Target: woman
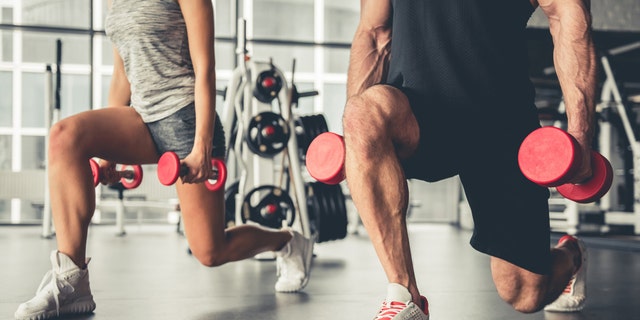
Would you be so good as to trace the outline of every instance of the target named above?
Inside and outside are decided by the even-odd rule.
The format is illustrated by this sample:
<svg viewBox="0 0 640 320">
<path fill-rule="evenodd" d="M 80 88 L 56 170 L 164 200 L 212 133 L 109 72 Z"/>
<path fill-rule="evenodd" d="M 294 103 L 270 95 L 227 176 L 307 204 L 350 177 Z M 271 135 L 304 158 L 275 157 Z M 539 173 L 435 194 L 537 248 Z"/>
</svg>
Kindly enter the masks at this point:
<svg viewBox="0 0 640 320">
<path fill-rule="evenodd" d="M 15 314 L 16 319 L 44 319 L 67 314 L 92 312 L 96 307 L 89 286 L 86 252 L 87 232 L 95 206 L 95 196 L 88 160 L 93 157 L 101 158 L 100 167 L 103 172 L 102 184 L 116 183 L 115 163 L 156 163 L 160 155 L 167 151 L 175 151 L 189 170 L 176 185 L 189 246 L 195 257 L 205 266 L 216 266 L 250 257 L 265 251 L 276 251 L 280 276 L 275 287 L 279 292 L 293 292 L 302 289 L 307 283 L 313 247 L 312 241 L 291 230 L 273 231 L 258 227 L 245 225 L 225 230 L 224 217 L 224 191 L 210 192 L 203 184 L 211 170 L 211 157 L 224 157 L 224 133 L 215 111 L 215 70 L 213 10 L 211 0 L 113 0 L 106 21 L 106 32 L 114 46 L 114 67 L 107 108 L 84 112 L 60 121 L 50 130 L 49 175 L 52 210 L 57 234 L 58 250 L 51 253 L 52 269 L 45 276 L 35 297 L 19 306 Z"/>
</svg>

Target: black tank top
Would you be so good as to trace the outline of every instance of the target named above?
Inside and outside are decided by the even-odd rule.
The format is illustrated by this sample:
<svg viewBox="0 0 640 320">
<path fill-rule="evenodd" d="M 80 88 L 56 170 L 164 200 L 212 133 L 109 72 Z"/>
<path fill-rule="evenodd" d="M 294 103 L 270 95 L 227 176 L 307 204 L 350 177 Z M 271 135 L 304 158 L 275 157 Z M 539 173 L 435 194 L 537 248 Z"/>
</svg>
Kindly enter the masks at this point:
<svg viewBox="0 0 640 320">
<path fill-rule="evenodd" d="M 393 14 L 391 57 L 387 83 L 426 99 L 423 106 L 411 106 L 415 108 L 432 107 L 440 108 L 444 107 L 470 111 L 491 107 L 481 113 L 502 111 L 532 107 L 535 92 L 529 78 L 528 61 L 525 32 L 527 22 L 533 12 L 533 8 L 528 0 L 392 0 Z"/>
</svg>

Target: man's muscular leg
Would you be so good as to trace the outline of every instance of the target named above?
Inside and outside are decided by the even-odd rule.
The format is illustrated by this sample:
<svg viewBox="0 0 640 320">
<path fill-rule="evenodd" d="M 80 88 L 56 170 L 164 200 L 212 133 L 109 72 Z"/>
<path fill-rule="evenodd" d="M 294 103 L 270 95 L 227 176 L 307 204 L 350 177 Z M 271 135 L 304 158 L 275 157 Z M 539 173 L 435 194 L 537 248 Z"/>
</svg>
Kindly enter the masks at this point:
<svg viewBox="0 0 640 320">
<path fill-rule="evenodd" d="M 406 212 L 408 204 L 408 188 L 406 179 L 400 164 L 400 159 L 406 158 L 416 150 L 419 140 L 419 128 L 406 97 L 400 90 L 389 86 L 377 85 L 366 90 L 363 94 L 353 97 L 347 102 L 343 118 L 344 134 L 346 149 L 345 170 L 347 181 L 353 200 L 390 283 L 398 283 L 408 288 L 414 303 L 421 305 L 419 292 L 417 288 L 406 227 Z"/>
<path fill-rule="evenodd" d="M 554 301 L 560 295 L 572 276 L 581 265 L 581 253 L 576 243 L 571 241 L 566 241 L 551 249 L 552 262 L 551 273 L 548 275 L 542 275 L 536 274 L 516 266 L 504 260 L 494 257 L 491 258 L 491 266 L 493 279 L 499 294 L 503 300 L 510 304 L 517 310 L 524 313 L 530 313 L 539 311 L 546 305 Z"/>
</svg>

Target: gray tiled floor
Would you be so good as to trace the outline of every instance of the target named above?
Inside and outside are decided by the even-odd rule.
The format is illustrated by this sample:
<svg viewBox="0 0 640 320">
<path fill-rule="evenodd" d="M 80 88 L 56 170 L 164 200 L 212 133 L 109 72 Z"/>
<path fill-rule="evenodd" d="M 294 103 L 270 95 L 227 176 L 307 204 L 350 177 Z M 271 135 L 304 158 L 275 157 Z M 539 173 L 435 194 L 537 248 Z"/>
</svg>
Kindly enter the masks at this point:
<svg viewBox="0 0 640 320">
<path fill-rule="evenodd" d="M 91 226 L 88 250 L 93 259 L 90 265 L 92 286 L 98 306 L 94 315 L 74 319 L 288 319 L 372 319 L 385 293 L 385 279 L 366 236 L 351 235 L 343 240 L 317 245 L 311 281 L 304 292 L 296 294 L 274 294 L 275 262 L 251 259 L 211 269 L 200 266 L 186 251 L 186 240 L 177 234 L 173 226 L 144 226 L 130 225 L 126 237 L 114 237 L 114 226 Z M 488 258 L 472 250 L 468 244 L 469 232 L 445 225 L 411 225 L 411 234 L 420 289 L 430 300 L 432 320 L 458 320 L 537 319 L 560 320 L 602 319 L 623 320 L 640 319 L 640 253 L 592 247 L 590 251 L 589 287 L 590 291 L 589 303 L 584 312 L 566 315 L 540 312 L 532 315 L 523 315 L 514 311 L 499 299 L 492 283 L 488 267 Z M 36 227 L 0 227 L 0 319 L 11 319 L 17 305 L 32 295 L 49 266 L 48 253 L 55 248 L 55 240 L 39 239 L 40 229 Z"/>
</svg>

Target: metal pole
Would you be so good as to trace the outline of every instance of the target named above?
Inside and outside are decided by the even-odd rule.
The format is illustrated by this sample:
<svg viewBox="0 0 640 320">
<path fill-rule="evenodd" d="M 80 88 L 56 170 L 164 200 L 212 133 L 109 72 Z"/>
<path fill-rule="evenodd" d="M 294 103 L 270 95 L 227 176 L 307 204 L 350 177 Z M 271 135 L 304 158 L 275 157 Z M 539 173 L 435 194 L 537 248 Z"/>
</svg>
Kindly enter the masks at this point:
<svg viewBox="0 0 640 320">
<path fill-rule="evenodd" d="M 45 91 L 44 95 L 45 99 L 44 107 L 45 123 L 45 170 L 44 181 L 45 189 L 42 224 L 42 237 L 49 239 L 53 237 L 52 222 L 50 203 L 50 194 L 48 176 L 48 166 L 49 133 L 52 123 L 52 89 L 53 75 L 51 65 L 47 63 L 45 72 L 44 87 Z"/>
</svg>

